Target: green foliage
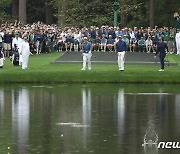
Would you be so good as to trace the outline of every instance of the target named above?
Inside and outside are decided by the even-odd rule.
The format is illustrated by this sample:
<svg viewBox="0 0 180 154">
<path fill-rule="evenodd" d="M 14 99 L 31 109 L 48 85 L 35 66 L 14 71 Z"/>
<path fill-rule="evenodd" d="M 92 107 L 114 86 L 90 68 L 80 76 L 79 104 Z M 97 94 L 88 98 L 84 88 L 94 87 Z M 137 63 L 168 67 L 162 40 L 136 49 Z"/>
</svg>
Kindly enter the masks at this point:
<svg viewBox="0 0 180 154">
<path fill-rule="evenodd" d="M 41 21 L 45 22 L 46 14 L 45 3 L 51 3 L 53 7 L 53 15 L 57 22 L 58 16 L 62 16 L 64 21 L 64 26 L 84 27 L 85 26 L 87 27 L 93 25 L 99 26 L 104 25 L 108 25 L 113 26 L 113 0 L 37 0 L 27 0 L 27 15 L 28 23 L 32 23 L 37 21 Z M 145 27 L 149 26 L 149 17 L 150 3 L 149 5 L 150 0 L 118 0 L 119 4 L 119 15 L 118 22 L 121 23 L 121 27 L 127 26 L 130 27 L 138 26 L 139 27 L 143 26 Z M 179 12 L 179 4 L 178 0 L 154 0 L 155 4 L 155 24 L 159 26 L 173 26 L 173 16 L 174 12 Z M 12 0 L 0 0 L 0 23 L 4 20 L 9 20 L 11 13 L 11 9 L 12 3 L 11 5 Z M 59 4 L 65 6 L 65 11 L 60 11 L 58 14 L 58 8 Z"/>
<path fill-rule="evenodd" d="M 37 1 L 33 0 L 27 0 L 27 15 L 28 23 L 31 23 L 39 21 L 45 22 L 45 4 L 44 0 L 37 0 L 39 1 L 35 0 Z"/>
<path fill-rule="evenodd" d="M 106 25 L 112 25 L 113 15 L 112 7 L 112 3 L 110 2 L 106 2 L 94 0 L 88 3 L 84 1 L 85 2 L 70 1 L 66 1 L 66 10 L 64 13 L 65 17 L 65 21 L 66 25 L 65 26 L 84 27 L 94 25 L 99 26 L 103 24 Z M 61 11 L 60 14 L 61 16 Z M 57 8 L 57 5 L 56 6 Z"/>
<path fill-rule="evenodd" d="M 0 8 L 1 8 L 5 7 L 11 3 L 11 0 L 1 0 L 0 3 Z"/>
<path fill-rule="evenodd" d="M 130 27 L 137 26 L 139 27 L 144 26 L 146 27 L 149 26 L 150 14 L 150 0 L 125 0 L 119 0 L 120 6 L 120 15 L 122 16 L 126 16 L 127 20 L 127 22 L 128 23 L 124 24 Z M 157 0 L 153 1 L 156 3 L 154 4 L 155 10 L 155 24 L 159 26 L 173 26 L 173 16 L 174 12 L 176 12 L 180 11 L 179 8 L 179 2 L 176 0 Z"/>
<path fill-rule="evenodd" d="M 9 13 L 8 15 L 8 11 L 6 11 L 8 6 L 11 4 L 11 0 L 0 0 L 0 24 L 7 21 L 11 21 L 9 20 L 11 19 Z"/>
<path fill-rule="evenodd" d="M 7 22 L 11 22 L 11 17 L 9 15 L 2 11 L 1 13 L 0 11 L 0 24 Z"/>
<path fill-rule="evenodd" d="M 174 20 L 173 16 L 174 12 L 176 12 L 180 11 L 179 8 L 180 5 L 179 4 L 178 0 L 159 0 L 161 1 L 156 1 L 155 4 L 155 21 L 156 25 L 161 26 L 173 26 L 174 24 Z"/>
</svg>

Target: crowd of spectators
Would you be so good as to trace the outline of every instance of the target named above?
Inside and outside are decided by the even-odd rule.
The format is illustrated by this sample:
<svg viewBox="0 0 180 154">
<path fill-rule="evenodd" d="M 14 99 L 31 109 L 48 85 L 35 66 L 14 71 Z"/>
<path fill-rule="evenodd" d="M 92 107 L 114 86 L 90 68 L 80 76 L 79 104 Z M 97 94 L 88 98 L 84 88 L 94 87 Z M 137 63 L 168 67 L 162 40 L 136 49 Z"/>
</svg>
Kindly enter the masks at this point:
<svg viewBox="0 0 180 154">
<path fill-rule="evenodd" d="M 30 46 L 31 53 L 35 54 L 48 53 L 54 51 L 60 52 L 65 51 L 71 51 L 76 52 L 81 51 L 84 36 L 87 37 L 89 42 L 92 44 L 92 51 L 97 52 L 113 52 L 115 44 L 118 40 L 119 34 L 124 42 L 125 41 L 128 47 L 128 52 L 145 52 L 149 53 L 151 52 L 155 52 L 158 43 L 161 38 L 166 42 L 169 48 L 170 53 L 174 53 L 174 28 L 170 27 L 165 27 L 161 28 L 156 26 L 154 29 L 149 28 L 144 28 L 142 27 L 138 29 L 137 27 L 131 28 L 123 28 L 123 29 L 106 26 L 97 27 L 93 26 L 89 28 L 75 28 L 71 27 L 61 28 L 55 25 L 46 25 L 40 22 L 24 25 L 20 23 L 16 22 L 11 24 L 5 23 L 0 26 L 0 46 L 3 46 L 4 50 L 4 55 L 7 57 L 11 55 L 12 45 L 12 41 L 18 31 L 18 36 L 22 38 L 27 35 Z"/>
</svg>

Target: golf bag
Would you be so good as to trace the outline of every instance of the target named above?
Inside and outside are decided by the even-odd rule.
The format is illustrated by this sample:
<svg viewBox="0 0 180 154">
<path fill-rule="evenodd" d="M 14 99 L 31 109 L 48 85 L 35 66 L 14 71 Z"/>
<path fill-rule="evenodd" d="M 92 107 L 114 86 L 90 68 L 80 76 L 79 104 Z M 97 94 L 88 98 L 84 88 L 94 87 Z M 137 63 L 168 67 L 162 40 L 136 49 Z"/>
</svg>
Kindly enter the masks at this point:
<svg viewBox="0 0 180 154">
<path fill-rule="evenodd" d="M 19 66 L 19 54 L 18 50 L 17 45 L 14 45 L 13 55 L 12 58 L 12 62 L 14 66 Z"/>
</svg>

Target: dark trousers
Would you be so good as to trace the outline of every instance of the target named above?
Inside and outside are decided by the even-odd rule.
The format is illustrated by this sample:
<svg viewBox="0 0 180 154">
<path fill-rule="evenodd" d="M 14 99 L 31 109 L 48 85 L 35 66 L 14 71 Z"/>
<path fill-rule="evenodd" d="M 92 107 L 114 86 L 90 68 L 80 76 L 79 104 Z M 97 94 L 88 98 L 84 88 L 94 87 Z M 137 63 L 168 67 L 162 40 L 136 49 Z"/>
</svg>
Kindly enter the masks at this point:
<svg viewBox="0 0 180 154">
<path fill-rule="evenodd" d="M 166 56 L 166 54 L 160 54 L 159 56 L 161 65 L 161 69 L 164 69 L 164 59 Z"/>
</svg>

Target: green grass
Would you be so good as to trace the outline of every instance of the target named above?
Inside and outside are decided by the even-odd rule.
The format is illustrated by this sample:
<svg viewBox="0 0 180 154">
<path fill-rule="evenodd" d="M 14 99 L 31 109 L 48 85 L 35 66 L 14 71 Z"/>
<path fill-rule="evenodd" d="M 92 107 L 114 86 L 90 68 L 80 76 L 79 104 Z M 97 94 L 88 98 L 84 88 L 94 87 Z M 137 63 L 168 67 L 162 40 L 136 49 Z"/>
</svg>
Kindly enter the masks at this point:
<svg viewBox="0 0 180 154">
<path fill-rule="evenodd" d="M 166 56 L 166 60 L 170 60 L 169 61 L 174 63 L 178 63 L 180 67 L 180 56 L 174 55 L 175 54 Z"/>
<path fill-rule="evenodd" d="M 160 66 L 129 65 L 125 67 L 125 71 L 123 72 L 118 71 L 118 65 L 92 65 L 92 71 L 81 71 L 82 65 L 80 64 L 49 64 L 59 57 L 62 53 L 51 53 L 49 54 L 35 55 L 30 57 L 29 64 L 29 70 L 22 70 L 21 67 L 16 67 L 12 65 L 9 59 L 5 60 L 4 68 L 0 70 L 0 83 L 180 83 L 180 66 L 170 66 L 165 68 L 165 72 L 158 72 Z M 170 55 L 168 59 L 172 62 L 176 62 L 180 63 L 180 56 Z"/>
</svg>

